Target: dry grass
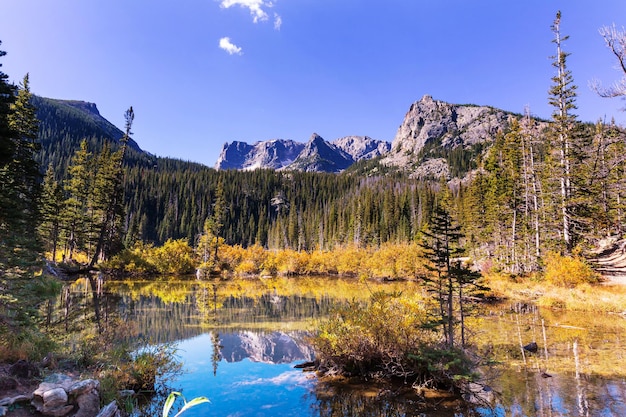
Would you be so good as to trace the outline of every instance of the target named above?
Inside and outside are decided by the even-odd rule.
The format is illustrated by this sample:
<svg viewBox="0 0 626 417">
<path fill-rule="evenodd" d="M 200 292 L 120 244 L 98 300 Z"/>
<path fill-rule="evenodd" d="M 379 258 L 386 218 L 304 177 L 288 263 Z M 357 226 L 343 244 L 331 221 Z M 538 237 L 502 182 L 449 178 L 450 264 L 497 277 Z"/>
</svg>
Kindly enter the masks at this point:
<svg viewBox="0 0 626 417">
<path fill-rule="evenodd" d="M 488 274 L 486 278 L 487 284 L 491 289 L 494 296 L 513 300 L 531 301 L 542 307 L 565 309 L 575 311 L 613 313 L 626 313 L 626 286 L 622 285 L 606 286 L 607 285 L 582 283 L 572 287 L 565 287 L 551 283 L 539 276 L 532 276 L 521 278 L 516 278 L 501 274 Z"/>
</svg>

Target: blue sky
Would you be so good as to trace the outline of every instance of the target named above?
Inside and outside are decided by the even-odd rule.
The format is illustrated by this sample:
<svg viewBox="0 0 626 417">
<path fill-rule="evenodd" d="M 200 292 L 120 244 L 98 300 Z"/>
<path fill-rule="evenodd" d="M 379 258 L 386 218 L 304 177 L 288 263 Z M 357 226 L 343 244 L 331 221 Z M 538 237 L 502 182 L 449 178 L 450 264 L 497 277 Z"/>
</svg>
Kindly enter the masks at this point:
<svg viewBox="0 0 626 417">
<path fill-rule="evenodd" d="M 123 128 L 123 113 L 131 104 L 135 110 L 134 139 L 148 152 L 214 165 L 223 143 L 238 140 L 250 142 L 279 138 L 306 142 L 314 131 L 329 141 L 348 135 L 366 135 L 391 142 L 410 105 L 425 94 L 447 102 L 489 105 L 521 113 L 527 104 L 536 116 L 550 118 L 547 94 L 553 73 L 550 56 L 555 53 L 550 26 L 558 9 L 562 11 L 562 34 L 571 36 L 564 48 L 571 53 L 568 64 L 579 90 L 577 114 L 583 122 L 612 117 L 626 125 L 623 100 L 597 98 L 587 85 L 595 77 L 608 84 L 622 77 L 597 30 L 604 25 L 626 26 L 626 0 L 527 0 L 523 1 L 483 0 L 129 0 L 2 0 L 0 7 L 0 48 L 8 53 L 0 62 L 3 70 L 16 83 L 28 72 L 33 93 L 47 97 L 95 102 L 103 116 Z"/>
</svg>

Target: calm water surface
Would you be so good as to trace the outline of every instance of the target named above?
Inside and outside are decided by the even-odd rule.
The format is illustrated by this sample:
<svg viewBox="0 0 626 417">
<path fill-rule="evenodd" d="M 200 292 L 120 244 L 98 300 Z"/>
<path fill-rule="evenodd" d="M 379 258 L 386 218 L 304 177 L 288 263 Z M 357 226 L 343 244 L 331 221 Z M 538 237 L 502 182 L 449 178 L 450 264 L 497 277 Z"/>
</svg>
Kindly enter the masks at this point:
<svg viewBox="0 0 626 417">
<path fill-rule="evenodd" d="M 135 322 L 142 337 L 155 343 L 175 342 L 185 373 L 168 382 L 168 389 L 181 391 L 187 399 L 205 395 L 212 401 L 185 412 L 185 416 L 454 416 L 454 411 L 426 410 L 412 398 L 383 399 L 376 390 L 320 385 L 313 374 L 294 369 L 294 365 L 314 358 L 307 339 L 317 320 L 323 319 L 334 306 L 357 299 L 366 299 L 371 291 L 382 289 L 393 291 L 415 291 L 413 283 L 365 284 L 361 282 L 334 278 L 278 278 L 273 279 L 204 282 L 163 280 L 156 282 L 110 282 L 105 285 L 105 292 L 98 302 L 100 320 L 104 320 L 113 315 L 119 315 L 129 322 Z M 479 409 L 482 416 L 626 416 L 626 319 L 619 315 L 604 316 L 543 311 L 529 305 L 517 304 L 489 308 L 472 326 L 473 339 L 481 350 L 501 364 L 496 370 L 484 369 L 495 394 L 491 408 Z M 80 281 L 68 286 L 65 297 L 71 301 L 63 313 L 74 323 L 81 317 L 88 318 L 93 299 L 86 283 Z M 136 416 L 158 415 L 163 398 L 157 395 L 154 402 L 137 411 Z M 537 353 L 523 352 L 520 346 L 536 340 L 538 347 Z"/>
</svg>

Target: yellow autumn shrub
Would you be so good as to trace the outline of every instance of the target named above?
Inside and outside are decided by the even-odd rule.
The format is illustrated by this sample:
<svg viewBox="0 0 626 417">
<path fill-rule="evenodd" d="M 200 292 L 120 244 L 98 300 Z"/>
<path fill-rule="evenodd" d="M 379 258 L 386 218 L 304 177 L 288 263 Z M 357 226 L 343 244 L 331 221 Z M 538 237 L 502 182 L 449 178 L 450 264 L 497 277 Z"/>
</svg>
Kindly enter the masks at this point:
<svg viewBox="0 0 626 417">
<path fill-rule="evenodd" d="M 544 280 L 547 282 L 556 286 L 572 288 L 582 284 L 587 284 L 599 282 L 599 274 L 594 271 L 581 257 L 575 256 L 564 256 L 555 252 L 549 252 L 545 257 L 545 269 Z"/>
</svg>

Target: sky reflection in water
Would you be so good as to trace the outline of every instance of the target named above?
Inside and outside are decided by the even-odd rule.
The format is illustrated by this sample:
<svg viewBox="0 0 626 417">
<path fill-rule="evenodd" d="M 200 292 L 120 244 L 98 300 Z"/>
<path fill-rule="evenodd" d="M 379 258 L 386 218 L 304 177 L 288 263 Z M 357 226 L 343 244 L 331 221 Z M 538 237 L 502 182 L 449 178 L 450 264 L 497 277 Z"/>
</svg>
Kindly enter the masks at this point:
<svg viewBox="0 0 626 417">
<path fill-rule="evenodd" d="M 213 351 L 211 334 L 203 334 L 194 338 L 179 342 L 178 347 L 187 372 L 170 384 L 181 391 L 188 400 L 198 396 L 207 396 L 212 403 L 198 406 L 185 412 L 184 416 L 296 416 L 311 415 L 311 396 L 314 386 L 313 375 L 293 368 L 294 363 L 278 364 L 255 362 L 247 358 L 237 362 L 228 362 L 223 359 L 219 361 L 216 376 L 213 375 L 213 366 L 211 358 Z"/>
</svg>

